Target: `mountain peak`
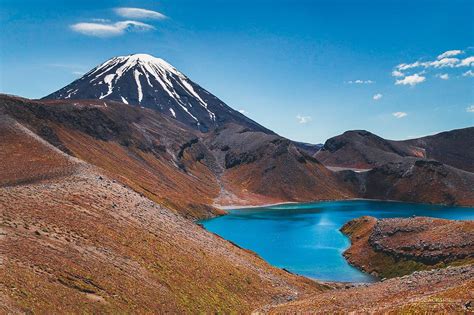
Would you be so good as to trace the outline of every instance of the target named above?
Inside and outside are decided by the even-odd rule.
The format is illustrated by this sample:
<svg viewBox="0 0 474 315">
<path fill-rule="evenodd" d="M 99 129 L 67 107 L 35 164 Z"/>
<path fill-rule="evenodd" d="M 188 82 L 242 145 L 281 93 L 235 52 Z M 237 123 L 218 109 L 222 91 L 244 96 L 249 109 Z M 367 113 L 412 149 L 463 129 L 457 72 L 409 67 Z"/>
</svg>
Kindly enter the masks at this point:
<svg viewBox="0 0 474 315">
<path fill-rule="evenodd" d="M 229 122 L 234 122 L 254 130 L 263 131 L 267 133 L 271 132 L 228 106 L 219 99 L 192 81 L 185 75 L 163 59 L 142 53 L 128 55 L 111 58 L 87 73 L 82 77 L 63 88 L 45 97 L 49 99 L 105 99 L 118 101 L 131 105 L 146 107 L 157 110 L 179 121 L 202 131 L 207 131 Z"/>
<path fill-rule="evenodd" d="M 151 65 L 157 67 L 163 68 L 165 70 L 180 76 L 186 77 L 169 63 L 163 59 L 155 57 L 149 54 L 141 53 L 136 54 L 132 54 L 124 56 L 120 56 L 114 57 L 108 60 L 98 67 L 96 69 L 106 65 L 110 65 L 119 62 L 124 62 L 125 60 L 127 66 L 131 66 L 139 64 L 140 65 Z M 145 70 L 150 71 L 150 68 Z"/>
</svg>

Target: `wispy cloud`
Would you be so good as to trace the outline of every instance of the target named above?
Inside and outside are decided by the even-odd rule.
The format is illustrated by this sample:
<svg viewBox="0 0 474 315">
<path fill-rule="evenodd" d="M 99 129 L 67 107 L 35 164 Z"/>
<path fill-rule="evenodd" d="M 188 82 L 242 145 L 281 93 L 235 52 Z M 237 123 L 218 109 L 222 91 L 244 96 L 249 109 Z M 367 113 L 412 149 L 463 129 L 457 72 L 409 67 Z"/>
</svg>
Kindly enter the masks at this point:
<svg viewBox="0 0 474 315">
<path fill-rule="evenodd" d="M 98 37 L 111 37 L 123 35 L 127 32 L 140 31 L 147 31 L 155 28 L 151 25 L 136 21 L 122 21 L 114 23 L 90 23 L 86 22 L 82 23 L 77 23 L 70 26 L 73 31 L 80 33 L 84 35 Z"/>
<path fill-rule="evenodd" d="M 81 76 L 85 74 L 85 72 L 79 71 L 73 71 L 72 74 L 77 76 Z"/>
<path fill-rule="evenodd" d="M 408 115 L 406 112 L 395 112 L 391 114 L 398 119 L 405 117 Z"/>
<path fill-rule="evenodd" d="M 248 114 L 248 113 L 245 109 L 239 109 L 238 112 L 241 112 L 239 113 L 246 115 L 244 114 Z"/>
<path fill-rule="evenodd" d="M 420 83 L 424 82 L 426 79 L 427 78 L 418 74 L 413 74 L 415 75 L 406 76 L 406 77 L 402 79 L 396 80 L 395 84 L 398 85 L 408 85 L 413 86 Z"/>
<path fill-rule="evenodd" d="M 376 82 L 372 80 L 362 80 L 358 79 L 356 80 L 351 80 L 346 83 L 351 84 L 372 84 Z"/>
<path fill-rule="evenodd" d="M 80 22 L 69 26 L 74 31 L 84 35 L 98 37 L 111 37 L 123 35 L 128 32 L 145 31 L 153 30 L 154 26 L 136 20 L 160 20 L 168 18 L 165 15 L 159 12 L 140 8 L 120 7 L 112 10 L 119 16 L 130 20 L 113 22 L 107 19 L 97 18 L 90 20 L 90 22 Z"/>
<path fill-rule="evenodd" d="M 471 70 L 469 70 L 465 72 L 462 74 L 462 76 L 467 77 L 474 77 L 474 72 Z"/>
<path fill-rule="evenodd" d="M 115 8 L 114 11 L 116 14 L 125 18 L 134 19 L 153 19 L 160 20 L 168 18 L 163 14 L 159 12 L 140 8 L 122 7 L 118 8 Z"/>
<path fill-rule="evenodd" d="M 298 123 L 303 124 L 309 123 L 311 120 L 312 122 L 312 120 L 311 116 L 309 116 L 297 115 L 296 118 L 298 121 Z"/>
<path fill-rule="evenodd" d="M 437 58 L 437 59 L 441 59 L 458 55 L 463 53 L 463 51 L 461 50 L 450 50 L 440 54 Z"/>
<path fill-rule="evenodd" d="M 378 100 L 379 100 L 384 96 L 380 93 L 378 93 L 373 96 L 373 100 L 377 101 Z"/>
<path fill-rule="evenodd" d="M 449 74 L 447 73 L 443 73 L 445 74 L 438 74 L 435 76 L 443 80 L 448 80 L 449 78 Z"/>
<path fill-rule="evenodd" d="M 474 113 L 474 105 L 470 105 L 472 106 L 468 106 L 466 109 L 466 112 L 473 113 Z"/>
</svg>

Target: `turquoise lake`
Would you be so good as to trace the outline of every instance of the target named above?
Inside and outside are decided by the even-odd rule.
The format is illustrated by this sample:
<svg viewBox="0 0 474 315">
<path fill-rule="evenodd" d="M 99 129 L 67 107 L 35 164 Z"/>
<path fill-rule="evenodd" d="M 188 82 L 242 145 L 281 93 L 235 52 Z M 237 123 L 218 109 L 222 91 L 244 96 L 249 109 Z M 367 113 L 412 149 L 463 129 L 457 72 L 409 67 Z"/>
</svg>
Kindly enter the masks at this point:
<svg viewBox="0 0 474 315">
<path fill-rule="evenodd" d="M 323 202 L 298 204 L 288 204 L 255 208 L 240 209 L 230 210 L 228 215 L 208 220 L 200 221 L 205 228 L 242 247 L 258 253 L 261 257 L 274 266 L 286 269 L 294 273 L 316 279 L 330 281 L 359 282 L 370 282 L 376 280 L 369 275 L 362 272 L 348 264 L 342 255 L 343 251 L 349 247 L 350 243 L 349 239 L 339 231 L 343 224 L 350 220 L 361 216 L 368 215 L 379 218 L 422 216 L 461 220 L 474 220 L 474 208 L 456 207 L 394 202 L 356 200 L 352 201 Z"/>
</svg>

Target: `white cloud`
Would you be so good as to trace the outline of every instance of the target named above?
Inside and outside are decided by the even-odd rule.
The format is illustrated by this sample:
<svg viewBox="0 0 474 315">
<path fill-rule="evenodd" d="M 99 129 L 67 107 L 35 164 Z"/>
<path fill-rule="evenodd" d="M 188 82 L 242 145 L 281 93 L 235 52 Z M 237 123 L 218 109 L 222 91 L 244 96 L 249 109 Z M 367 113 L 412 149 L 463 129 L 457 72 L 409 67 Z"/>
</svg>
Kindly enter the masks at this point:
<svg viewBox="0 0 474 315">
<path fill-rule="evenodd" d="M 469 70 L 465 72 L 462 74 L 462 76 L 467 77 L 474 77 L 474 72 L 471 70 Z"/>
<path fill-rule="evenodd" d="M 397 77 L 401 77 L 405 75 L 401 72 L 397 70 L 393 70 L 395 71 L 392 71 L 392 76 Z"/>
<path fill-rule="evenodd" d="M 444 58 L 439 60 L 433 61 L 428 63 L 425 67 L 429 67 L 431 66 L 437 68 L 450 67 L 454 67 L 460 60 L 457 58 Z"/>
<path fill-rule="evenodd" d="M 437 58 L 439 60 L 443 59 L 443 58 L 455 56 L 463 53 L 463 51 L 461 50 L 449 50 L 439 55 Z"/>
<path fill-rule="evenodd" d="M 79 71 L 73 71 L 72 74 L 77 76 L 81 76 L 85 74 L 85 72 Z"/>
<path fill-rule="evenodd" d="M 237 111 L 245 115 L 245 114 L 249 113 L 247 111 L 243 109 L 240 109 Z"/>
<path fill-rule="evenodd" d="M 137 8 L 123 7 L 119 7 L 121 8 L 115 8 L 114 10 L 116 14 L 123 17 L 133 19 L 154 19 L 161 20 L 166 18 L 166 16 L 159 12 L 145 9 Z"/>
<path fill-rule="evenodd" d="M 397 70 L 398 69 L 397 73 L 401 73 L 401 71 L 409 70 L 410 69 L 422 67 L 427 68 L 433 67 L 436 68 L 453 67 L 461 61 L 457 58 L 443 58 L 443 59 L 432 61 L 421 62 L 417 61 L 413 63 L 407 64 L 403 63 L 396 66 Z"/>
<path fill-rule="evenodd" d="M 306 116 L 298 115 L 296 117 L 298 121 L 298 123 L 303 124 L 305 124 L 313 120 L 312 119 L 310 116 Z"/>
<path fill-rule="evenodd" d="M 421 76 L 425 71 L 437 73 L 436 69 L 465 67 L 474 66 L 474 56 L 470 56 L 463 59 L 458 57 L 466 52 L 462 50 L 449 50 L 437 56 L 435 60 L 423 61 L 419 60 L 411 63 L 402 63 L 395 66 L 392 72 L 392 76 L 398 78 L 406 77 L 403 79 L 397 79 L 395 84 L 405 84 L 414 85 L 425 81 L 425 77 Z M 449 73 L 439 73 L 434 76 L 445 80 L 449 79 Z M 418 74 L 412 75 L 413 71 Z M 422 72 L 420 68 L 426 69 Z M 468 74 L 463 76 L 471 76 Z"/>
<path fill-rule="evenodd" d="M 373 96 L 373 100 L 377 100 L 376 101 L 381 99 L 383 96 L 381 93 L 378 93 Z"/>
<path fill-rule="evenodd" d="M 155 28 L 151 25 L 140 22 L 134 21 L 121 21 L 114 23 L 80 23 L 74 24 L 70 26 L 73 31 L 80 33 L 84 35 L 99 37 L 110 37 L 123 35 L 127 31 L 145 31 L 154 29 Z"/>
<path fill-rule="evenodd" d="M 468 106 L 466 109 L 466 111 L 470 113 L 474 113 L 474 105 L 470 105 L 472 106 Z"/>
<path fill-rule="evenodd" d="M 347 82 L 350 84 L 371 84 L 375 83 L 375 81 L 369 80 L 363 80 L 357 79 L 359 80 L 352 80 Z"/>
<path fill-rule="evenodd" d="M 469 66 L 474 63 L 474 56 L 467 57 L 462 60 L 452 57 L 465 53 L 461 50 L 449 50 L 437 56 L 437 60 L 431 61 L 423 61 L 425 62 L 418 61 L 411 63 L 402 63 L 396 66 L 396 70 L 391 74 L 394 76 L 400 76 L 401 71 L 407 70 L 420 67 L 428 68 L 432 67 L 437 68 L 450 67 L 454 67 Z"/>
<path fill-rule="evenodd" d="M 474 56 L 469 56 L 471 57 L 468 57 L 462 60 L 460 64 L 459 63 L 458 67 L 465 66 L 474 66 Z"/>
<path fill-rule="evenodd" d="M 391 114 L 398 119 L 405 117 L 408 115 L 406 112 L 395 112 Z"/>
<path fill-rule="evenodd" d="M 413 75 L 407 76 L 405 78 L 398 80 L 396 80 L 395 84 L 398 85 L 408 85 L 413 86 L 420 83 L 424 82 L 427 79 L 423 76 L 416 74 Z"/>
</svg>

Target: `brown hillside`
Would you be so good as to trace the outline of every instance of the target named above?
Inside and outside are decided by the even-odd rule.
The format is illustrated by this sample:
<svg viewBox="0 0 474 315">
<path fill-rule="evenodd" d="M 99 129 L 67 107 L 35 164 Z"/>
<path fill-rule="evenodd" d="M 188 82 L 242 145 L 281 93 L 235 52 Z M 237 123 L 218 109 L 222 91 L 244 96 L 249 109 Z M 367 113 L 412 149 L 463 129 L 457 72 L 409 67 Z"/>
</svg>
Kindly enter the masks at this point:
<svg viewBox="0 0 474 315">
<path fill-rule="evenodd" d="M 23 124 L 50 143 L 69 154 L 104 169 L 108 175 L 129 186 L 136 191 L 159 203 L 172 208 L 189 217 L 200 218 L 221 213 L 211 204 L 259 204 L 282 201 L 302 201 L 354 197 L 344 186 L 338 186 L 336 176 L 326 170 L 319 162 L 297 149 L 292 142 L 278 136 L 230 124 L 205 135 L 155 111 L 108 101 L 34 101 L 3 96 L 0 105 L 4 112 Z"/>
<path fill-rule="evenodd" d="M 14 140 L 23 145 L 13 146 L 2 141 L 0 151 L 12 156 L 28 155 L 29 161 L 35 161 L 42 171 L 20 178 L 14 167 L 24 168 L 22 163 L 7 165 L 2 162 L 2 174 L 16 174 L 7 181 L 21 180 L 23 184 L 4 185 L 0 189 L 0 206 L 1 210 L 0 312 L 65 313 L 109 313 L 124 312 L 128 313 L 159 312 L 187 313 L 208 312 L 247 312 L 263 304 L 280 302 L 318 291 L 322 287 L 313 282 L 270 266 L 253 253 L 241 249 L 210 233 L 178 214 L 144 197 L 103 173 L 97 167 L 69 158 L 22 127 L 3 116 L 2 131 L 7 119 L 10 134 L 2 133 L 2 139 Z M 10 173 L 6 173 L 5 168 L 11 168 Z"/>
</svg>

